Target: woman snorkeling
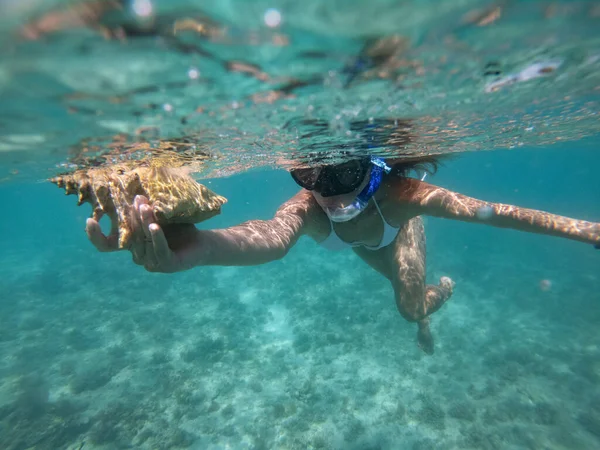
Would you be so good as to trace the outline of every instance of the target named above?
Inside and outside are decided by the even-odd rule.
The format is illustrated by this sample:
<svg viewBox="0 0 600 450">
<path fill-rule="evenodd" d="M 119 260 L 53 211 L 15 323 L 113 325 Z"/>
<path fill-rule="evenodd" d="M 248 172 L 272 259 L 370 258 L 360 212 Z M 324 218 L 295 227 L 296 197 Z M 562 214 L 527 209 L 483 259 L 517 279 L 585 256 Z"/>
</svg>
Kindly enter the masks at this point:
<svg viewBox="0 0 600 450">
<path fill-rule="evenodd" d="M 322 164 L 317 167 L 299 168 L 291 171 L 292 178 L 303 189 L 279 207 L 272 219 L 250 221 L 226 229 L 200 230 L 192 225 L 170 225 L 162 229 L 156 222 L 152 206 L 145 197 L 136 196 L 132 210 L 134 235 L 131 248 L 134 262 L 145 267 L 148 271 L 170 273 L 205 265 L 257 265 L 283 258 L 301 236 L 309 236 L 328 249 L 352 248 L 357 255 L 391 282 L 398 310 L 405 319 L 418 324 L 417 338 L 419 347 L 428 354 L 433 353 L 434 343 L 429 328 L 429 316 L 440 308 L 452 295 L 454 284 L 450 278 L 442 277 L 437 285 L 425 285 L 425 236 L 421 217 L 425 215 L 561 237 L 600 246 L 600 224 L 573 219 L 535 210 L 474 199 L 408 176 L 410 170 L 417 168 L 437 169 L 437 159 L 424 157 L 399 162 L 365 155 L 334 164 Z M 100 252 L 117 250 L 116 236 L 104 236 L 97 221 L 88 218 L 85 231 L 93 244 Z"/>
</svg>

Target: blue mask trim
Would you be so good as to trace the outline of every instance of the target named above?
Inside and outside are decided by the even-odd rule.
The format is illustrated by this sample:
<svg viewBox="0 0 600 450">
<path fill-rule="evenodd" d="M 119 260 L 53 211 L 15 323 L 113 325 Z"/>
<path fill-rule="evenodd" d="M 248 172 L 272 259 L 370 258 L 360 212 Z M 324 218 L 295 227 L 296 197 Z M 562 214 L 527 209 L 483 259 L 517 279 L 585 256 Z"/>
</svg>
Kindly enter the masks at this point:
<svg viewBox="0 0 600 450">
<path fill-rule="evenodd" d="M 380 186 L 384 172 L 389 173 L 391 169 L 382 158 L 376 157 L 371 157 L 372 168 L 371 169 L 369 183 L 365 187 L 358 195 L 354 203 L 355 206 L 359 208 L 364 208 L 369 201 L 376 192 Z"/>
</svg>

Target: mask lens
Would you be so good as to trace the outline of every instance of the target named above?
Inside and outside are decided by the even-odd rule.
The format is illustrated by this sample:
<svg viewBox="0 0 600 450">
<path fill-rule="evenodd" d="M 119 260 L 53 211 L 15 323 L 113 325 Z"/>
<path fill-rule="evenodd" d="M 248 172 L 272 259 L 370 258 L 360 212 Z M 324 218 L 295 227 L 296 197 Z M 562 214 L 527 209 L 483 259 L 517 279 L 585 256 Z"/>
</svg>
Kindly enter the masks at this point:
<svg viewBox="0 0 600 450">
<path fill-rule="evenodd" d="M 321 168 L 308 168 L 304 169 L 295 169 L 291 171 L 292 177 L 297 184 L 303 188 L 309 190 L 313 190 L 319 178 Z"/>
<path fill-rule="evenodd" d="M 326 167 L 320 177 L 318 185 L 316 189 L 323 197 L 327 197 L 346 194 L 351 192 L 358 188 L 365 178 L 369 167 L 369 159 L 365 160 L 354 160 L 339 165 Z"/>
<path fill-rule="evenodd" d="M 335 168 L 334 175 L 336 177 L 339 184 L 344 187 L 351 188 L 350 191 L 354 190 L 363 181 L 367 168 L 358 161 L 350 161 L 352 162 L 345 163 Z"/>
<path fill-rule="evenodd" d="M 296 183 L 307 190 L 315 190 L 325 197 L 340 195 L 351 192 L 358 188 L 365 178 L 370 165 L 370 159 L 366 159 L 354 160 L 333 166 L 326 166 L 314 168 L 298 169 L 291 170 L 291 174 Z"/>
</svg>

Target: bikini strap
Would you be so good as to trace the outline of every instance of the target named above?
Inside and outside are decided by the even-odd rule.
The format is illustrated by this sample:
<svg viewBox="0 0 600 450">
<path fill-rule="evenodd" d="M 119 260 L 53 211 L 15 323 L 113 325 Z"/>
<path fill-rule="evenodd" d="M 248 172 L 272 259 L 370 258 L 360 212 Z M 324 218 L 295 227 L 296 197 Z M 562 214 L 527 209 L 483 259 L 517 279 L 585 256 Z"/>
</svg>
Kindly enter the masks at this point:
<svg viewBox="0 0 600 450">
<path fill-rule="evenodd" d="M 380 216 L 384 222 L 385 223 L 387 224 L 387 222 L 381 211 L 377 201 L 374 196 L 373 199 L 373 200 L 378 212 L 379 212 Z"/>
</svg>

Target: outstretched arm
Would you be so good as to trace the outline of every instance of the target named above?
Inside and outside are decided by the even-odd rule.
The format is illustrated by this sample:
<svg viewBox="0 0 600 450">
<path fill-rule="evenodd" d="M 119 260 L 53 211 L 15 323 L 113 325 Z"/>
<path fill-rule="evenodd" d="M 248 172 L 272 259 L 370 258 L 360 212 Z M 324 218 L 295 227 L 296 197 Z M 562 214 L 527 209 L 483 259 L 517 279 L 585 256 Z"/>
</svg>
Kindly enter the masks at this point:
<svg viewBox="0 0 600 450">
<path fill-rule="evenodd" d="M 249 221 L 227 229 L 199 231 L 200 238 L 205 241 L 207 248 L 207 253 L 202 265 L 257 265 L 276 260 L 284 257 L 301 236 L 307 232 L 307 225 L 311 219 L 311 209 L 316 206 L 312 196 L 306 191 L 301 191 L 281 206 L 277 211 L 273 219 Z"/>
<path fill-rule="evenodd" d="M 407 203 L 411 214 L 418 215 L 426 215 L 488 225 L 492 226 L 560 237 L 600 246 L 600 223 L 596 223 L 574 219 L 545 212 L 497 203 L 492 203 L 472 198 L 455 192 L 413 179 L 405 179 L 400 185 L 397 192 L 402 201 Z"/>
<path fill-rule="evenodd" d="M 137 196 L 132 207 L 131 216 L 132 236 L 129 249 L 132 253 L 134 262 L 153 272 L 178 272 L 202 265 L 258 265 L 278 259 L 285 255 L 303 233 L 311 233 L 311 224 L 314 219 L 316 203 L 308 191 L 301 191 L 278 209 L 273 219 L 250 221 L 237 226 L 219 230 L 199 230 L 191 224 L 178 224 L 168 225 L 162 228 L 158 225 L 152 208 L 145 197 Z M 89 239 L 99 251 L 118 251 L 116 233 L 106 236 L 102 232 L 98 222 L 91 218 L 87 220 L 86 229 Z"/>
</svg>

